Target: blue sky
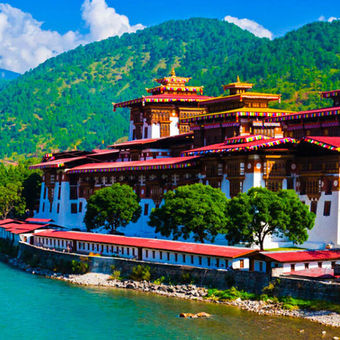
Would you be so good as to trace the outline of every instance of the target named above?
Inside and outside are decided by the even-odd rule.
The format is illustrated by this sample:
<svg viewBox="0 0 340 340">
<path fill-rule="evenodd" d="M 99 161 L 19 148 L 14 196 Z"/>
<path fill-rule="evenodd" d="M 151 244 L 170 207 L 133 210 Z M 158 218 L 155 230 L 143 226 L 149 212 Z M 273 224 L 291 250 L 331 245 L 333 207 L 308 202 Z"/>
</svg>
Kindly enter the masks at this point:
<svg viewBox="0 0 340 340">
<path fill-rule="evenodd" d="M 340 18 L 340 1 L 326 0 L 322 1 L 310 0 L 257 0 L 249 1 L 211 0 L 173 0 L 169 1 L 139 0 L 11 0 L 4 2 L 0 1 L 0 67 L 19 72 L 23 72 L 37 65 L 48 58 L 78 45 L 100 40 L 113 35 L 120 35 L 125 32 L 130 32 L 173 19 L 183 19 L 193 17 L 205 17 L 222 19 L 227 17 L 229 21 L 249 30 L 259 36 L 273 38 L 281 36 L 290 30 L 298 28 L 308 23 L 322 19 L 326 21 L 330 18 Z"/>
</svg>

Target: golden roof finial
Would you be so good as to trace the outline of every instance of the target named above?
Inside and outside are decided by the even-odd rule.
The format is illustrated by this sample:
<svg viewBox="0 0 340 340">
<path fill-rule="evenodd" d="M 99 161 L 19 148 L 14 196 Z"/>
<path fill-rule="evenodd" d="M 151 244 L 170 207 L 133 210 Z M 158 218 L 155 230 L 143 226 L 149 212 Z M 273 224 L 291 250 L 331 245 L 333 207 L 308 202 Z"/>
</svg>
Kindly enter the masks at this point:
<svg viewBox="0 0 340 340">
<path fill-rule="evenodd" d="M 237 76 L 237 80 L 238 84 L 240 82 L 240 78 L 238 74 Z"/>
<path fill-rule="evenodd" d="M 171 75 L 172 76 L 176 76 L 175 72 L 175 68 L 173 67 L 172 66 Z"/>
</svg>

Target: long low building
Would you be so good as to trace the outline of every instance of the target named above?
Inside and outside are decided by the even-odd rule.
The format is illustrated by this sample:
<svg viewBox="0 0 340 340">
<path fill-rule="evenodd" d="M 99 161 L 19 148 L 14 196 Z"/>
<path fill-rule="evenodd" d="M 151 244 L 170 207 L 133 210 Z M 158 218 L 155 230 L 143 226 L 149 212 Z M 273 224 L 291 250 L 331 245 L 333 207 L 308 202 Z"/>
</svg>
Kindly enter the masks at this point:
<svg viewBox="0 0 340 340">
<path fill-rule="evenodd" d="M 226 269 L 230 268 L 244 270 L 249 270 L 249 262 L 248 255 L 254 251 L 248 248 L 220 246 L 216 245 L 153 239 L 131 237 L 81 232 L 63 231 L 47 230 L 45 231 L 37 231 L 33 236 L 33 244 L 37 246 L 63 251 L 68 251 L 73 253 L 88 254 L 99 254 L 103 256 L 113 256 L 144 261 L 180 265 L 185 265 L 205 268 L 218 269 Z"/>
</svg>

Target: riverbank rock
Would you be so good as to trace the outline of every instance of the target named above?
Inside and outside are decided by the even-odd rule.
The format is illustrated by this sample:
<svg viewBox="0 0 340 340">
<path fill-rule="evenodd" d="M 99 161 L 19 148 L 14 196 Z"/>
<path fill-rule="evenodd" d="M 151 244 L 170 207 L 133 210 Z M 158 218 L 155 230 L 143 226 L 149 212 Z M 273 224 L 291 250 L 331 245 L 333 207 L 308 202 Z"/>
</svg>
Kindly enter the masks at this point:
<svg viewBox="0 0 340 340">
<path fill-rule="evenodd" d="M 191 313 L 180 313 L 180 315 L 179 316 L 183 318 L 208 318 L 212 316 L 208 313 L 204 312 L 200 312 L 195 314 Z"/>
</svg>

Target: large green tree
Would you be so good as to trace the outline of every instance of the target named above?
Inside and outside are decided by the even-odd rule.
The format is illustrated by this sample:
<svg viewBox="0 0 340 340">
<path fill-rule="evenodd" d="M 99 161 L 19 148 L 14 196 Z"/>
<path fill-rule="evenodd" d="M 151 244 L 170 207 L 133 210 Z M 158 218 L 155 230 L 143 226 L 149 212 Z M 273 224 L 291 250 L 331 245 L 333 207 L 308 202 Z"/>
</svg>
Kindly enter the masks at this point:
<svg viewBox="0 0 340 340">
<path fill-rule="evenodd" d="M 296 243 L 300 244 L 304 242 L 308 239 L 307 231 L 311 229 L 314 225 L 315 215 L 309 211 L 307 206 L 301 202 L 295 192 L 291 190 L 282 190 L 277 193 L 264 188 L 252 188 L 246 193 L 241 193 L 229 200 L 226 207 L 227 222 L 226 227 L 226 238 L 232 244 L 241 242 L 259 245 L 262 251 L 265 238 L 272 235 L 281 236 L 285 236 Z"/>
<path fill-rule="evenodd" d="M 139 202 L 138 197 L 131 187 L 127 185 L 117 183 L 109 187 L 103 188 L 95 192 L 89 199 L 87 203 L 87 208 L 84 221 L 88 230 L 96 229 L 103 226 L 111 232 L 109 233 L 115 233 L 118 227 L 125 227 L 128 223 L 137 221 L 141 213 L 141 208 Z"/>
<path fill-rule="evenodd" d="M 15 183 L 8 183 L 6 186 L 0 185 L 0 219 L 5 219 L 8 217 L 17 217 L 23 215 L 25 212 L 25 201 L 21 194 L 22 190 L 22 187 Z"/>
<path fill-rule="evenodd" d="M 164 204 L 159 208 L 153 209 L 150 216 L 149 225 L 156 228 L 156 232 L 160 232 L 164 236 L 176 239 L 182 237 L 187 240 L 192 234 L 196 241 L 203 242 L 207 240 L 213 242 L 218 233 L 222 232 L 226 224 L 225 210 L 227 199 L 220 189 L 215 189 L 208 185 L 198 184 L 193 184 L 179 187 L 173 191 L 168 191 L 164 196 Z"/>
</svg>

